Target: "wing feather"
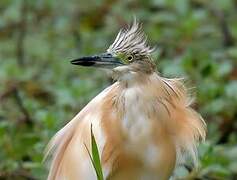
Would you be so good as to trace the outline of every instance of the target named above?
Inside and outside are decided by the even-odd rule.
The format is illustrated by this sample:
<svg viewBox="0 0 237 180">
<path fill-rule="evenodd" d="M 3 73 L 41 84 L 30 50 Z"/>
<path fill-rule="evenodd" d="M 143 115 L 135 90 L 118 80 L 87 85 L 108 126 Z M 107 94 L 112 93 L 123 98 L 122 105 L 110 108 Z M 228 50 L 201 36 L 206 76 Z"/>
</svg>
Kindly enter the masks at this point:
<svg viewBox="0 0 237 180">
<path fill-rule="evenodd" d="M 85 150 L 84 142 L 90 148 L 90 125 L 93 124 L 93 131 L 98 141 L 98 146 L 101 153 L 104 145 L 104 139 L 101 128 L 100 124 L 101 120 L 100 111 L 101 104 L 107 93 L 116 86 L 116 82 L 115 84 L 107 88 L 98 95 L 84 108 L 64 127 L 54 136 L 46 148 L 46 152 L 45 156 L 46 158 L 52 155 L 52 159 L 49 173 L 48 180 L 56 180 L 63 179 L 63 177 L 70 177 L 70 180 L 79 179 L 83 177 L 90 177 L 96 179 L 95 173 L 91 164 L 88 154 Z M 83 163 L 80 162 L 83 161 Z"/>
</svg>

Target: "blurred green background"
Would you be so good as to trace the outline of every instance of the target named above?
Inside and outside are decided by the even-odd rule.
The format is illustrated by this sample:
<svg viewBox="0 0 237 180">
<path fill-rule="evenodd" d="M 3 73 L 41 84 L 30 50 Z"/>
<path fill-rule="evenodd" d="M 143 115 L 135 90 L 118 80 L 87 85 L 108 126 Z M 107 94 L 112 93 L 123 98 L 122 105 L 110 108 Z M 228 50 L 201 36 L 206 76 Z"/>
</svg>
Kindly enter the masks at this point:
<svg viewBox="0 0 237 180">
<path fill-rule="evenodd" d="M 44 150 L 49 139 L 79 111 L 83 108 L 90 99 L 111 83 L 111 79 L 101 70 L 72 66 L 69 61 L 80 56 L 104 52 L 113 41 L 119 29 L 131 21 L 134 14 L 142 23 L 151 45 L 157 46 L 157 50 L 153 55 L 159 72 L 165 77 L 185 77 L 189 80 L 189 84 L 196 87 L 197 100 L 195 107 L 203 116 L 208 125 L 208 134 L 207 141 L 199 147 L 200 155 L 200 169 L 190 173 L 185 169 L 178 169 L 179 176 L 191 179 L 237 179 L 237 41 L 237 0 L 231 0 L 131 0 L 126 1 L 104 0 L 88 0 L 84 1 L 70 0 L 0 0 L 0 179 L 45 179 L 47 174 L 46 166 L 42 162 Z"/>
</svg>

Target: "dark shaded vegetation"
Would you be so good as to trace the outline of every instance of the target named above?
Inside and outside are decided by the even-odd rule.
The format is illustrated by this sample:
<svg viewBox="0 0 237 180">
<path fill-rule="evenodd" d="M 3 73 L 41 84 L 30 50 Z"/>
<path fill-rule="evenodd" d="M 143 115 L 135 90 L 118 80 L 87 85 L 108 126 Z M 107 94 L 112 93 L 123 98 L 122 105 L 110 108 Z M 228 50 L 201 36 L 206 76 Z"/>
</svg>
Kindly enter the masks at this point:
<svg viewBox="0 0 237 180">
<path fill-rule="evenodd" d="M 164 77 L 184 77 L 188 79 L 191 87 L 195 86 L 194 92 L 197 96 L 195 107 L 202 114 L 208 125 L 208 134 L 207 141 L 200 146 L 200 169 L 194 171 L 190 168 L 180 168 L 177 172 L 179 176 L 194 179 L 237 179 L 237 25 L 237 0 L 231 0 L 165 0 L 137 1 L 91 0 L 83 1 L 69 0 L 65 1 L 61 0 L 0 0 L 0 7 L 0 159 L 0 179 L 45 179 L 47 172 L 45 167 L 42 163 L 44 149 L 51 136 L 65 124 L 95 95 L 111 83 L 111 79 L 101 70 L 71 66 L 69 61 L 83 55 L 88 55 L 104 52 L 112 42 L 118 30 L 132 20 L 134 14 L 142 23 L 151 45 L 157 46 L 157 50 L 153 55 L 157 68 Z"/>
</svg>

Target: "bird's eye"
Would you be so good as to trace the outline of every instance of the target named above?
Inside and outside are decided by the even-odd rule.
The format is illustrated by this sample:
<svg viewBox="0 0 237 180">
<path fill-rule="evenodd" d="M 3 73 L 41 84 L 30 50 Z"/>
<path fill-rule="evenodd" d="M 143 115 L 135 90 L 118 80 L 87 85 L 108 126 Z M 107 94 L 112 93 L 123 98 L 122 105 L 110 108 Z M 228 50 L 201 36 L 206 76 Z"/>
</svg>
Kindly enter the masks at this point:
<svg viewBox="0 0 237 180">
<path fill-rule="evenodd" d="M 130 54 L 127 58 L 129 62 L 132 62 L 133 60 L 133 56 L 131 55 Z"/>
</svg>

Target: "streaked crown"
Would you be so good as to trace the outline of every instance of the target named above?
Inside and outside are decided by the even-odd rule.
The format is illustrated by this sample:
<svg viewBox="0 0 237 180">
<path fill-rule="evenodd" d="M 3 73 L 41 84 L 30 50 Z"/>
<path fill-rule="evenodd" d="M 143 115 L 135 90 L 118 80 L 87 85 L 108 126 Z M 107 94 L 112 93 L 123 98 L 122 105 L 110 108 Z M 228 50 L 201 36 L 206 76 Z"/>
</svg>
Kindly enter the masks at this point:
<svg viewBox="0 0 237 180">
<path fill-rule="evenodd" d="M 136 54 L 144 56 L 149 56 L 154 49 L 155 48 L 151 48 L 147 43 L 147 38 L 144 34 L 142 30 L 142 26 L 135 20 L 134 19 L 133 25 L 125 29 L 120 30 L 115 40 L 111 46 L 107 49 L 107 52 L 110 53 L 114 54 L 123 53 L 127 54 L 127 53 L 136 55 Z"/>
</svg>

